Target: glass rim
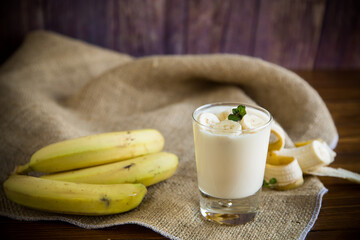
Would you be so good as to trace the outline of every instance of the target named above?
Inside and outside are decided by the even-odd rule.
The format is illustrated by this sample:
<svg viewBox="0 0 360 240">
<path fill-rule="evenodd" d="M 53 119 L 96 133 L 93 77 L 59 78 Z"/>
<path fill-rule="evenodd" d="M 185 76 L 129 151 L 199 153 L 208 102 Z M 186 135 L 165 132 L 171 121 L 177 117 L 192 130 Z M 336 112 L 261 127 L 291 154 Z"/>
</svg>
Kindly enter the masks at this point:
<svg viewBox="0 0 360 240">
<path fill-rule="evenodd" d="M 269 118 L 269 120 L 262 125 L 251 129 L 231 130 L 224 130 L 224 132 L 233 133 L 253 133 L 265 128 L 272 123 L 273 119 L 273 118 L 270 112 L 264 108 L 255 105 L 242 103 L 236 102 L 217 102 L 213 103 L 209 103 L 201 106 L 195 109 L 192 114 L 192 119 L 199 125 L 205 128 L 210 130 L 214 130 L 214 128 L 208 126 L 201 123 L 196 119 L 195 118 L 195 113 L 199 112 L 201 110 L 212 107 L 221 106 L 233 106 L 244 105 L 245 107 L 249 107 L 260 111 L 266 114 Z"/>
</svg>

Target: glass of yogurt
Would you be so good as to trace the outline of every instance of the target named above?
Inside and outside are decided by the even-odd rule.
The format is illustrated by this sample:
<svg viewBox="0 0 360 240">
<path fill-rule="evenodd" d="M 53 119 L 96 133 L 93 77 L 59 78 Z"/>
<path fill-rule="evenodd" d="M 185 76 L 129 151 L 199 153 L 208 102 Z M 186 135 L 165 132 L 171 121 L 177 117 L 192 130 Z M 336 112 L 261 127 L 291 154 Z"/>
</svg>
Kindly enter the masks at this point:
<svg viewBox="0 0 360 240">
<path fill-rule="evenodd" d="M 193 127 L 198 185 L 200 192 L 200 213 L 208 220 L 213 221 L 223 224 L 228 224 L 232 225 L 245 223 L 254 219 L 260 204 L 260 197 L 263 181 L 268 147 L 272 120 L 271 114 L 263 108 L 239 103 L 214 103 L 201 106 L 193 112 Z M 241 117 L 238 109 L 247 111 Z"/>
</svg>

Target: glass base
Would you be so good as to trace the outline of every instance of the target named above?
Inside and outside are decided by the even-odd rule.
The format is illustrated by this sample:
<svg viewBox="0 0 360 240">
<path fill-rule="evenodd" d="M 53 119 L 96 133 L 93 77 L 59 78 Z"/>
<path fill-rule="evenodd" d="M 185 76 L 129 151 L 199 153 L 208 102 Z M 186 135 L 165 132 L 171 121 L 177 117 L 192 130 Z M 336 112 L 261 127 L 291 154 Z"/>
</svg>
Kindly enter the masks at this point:
<svg viewBox="0 0 360 240">
<path fill-rule="evenodd" d="M 205 217 L 209 221 L 217 222 L 217 223 L 229 225 L 235 225 L 244 224 L 254 219 L 259 208 L 260 202 L 261 187 L 255 194 L 248 197 L 237 199 L 225 199 L 213 197 L 204 193 L 200 189 L 200 211 L 203 217 Z"/>
</svg>

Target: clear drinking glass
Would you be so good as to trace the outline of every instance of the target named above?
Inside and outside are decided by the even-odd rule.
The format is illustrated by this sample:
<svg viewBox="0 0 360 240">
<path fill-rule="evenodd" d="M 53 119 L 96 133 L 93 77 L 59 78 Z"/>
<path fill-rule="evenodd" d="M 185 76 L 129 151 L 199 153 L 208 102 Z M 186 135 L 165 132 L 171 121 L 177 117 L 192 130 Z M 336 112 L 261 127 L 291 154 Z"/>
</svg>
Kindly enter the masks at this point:
<svg viewBox="0 0 360 240">
<path fill-rule="evenodd" d="M 223 224 L 228 224 L 232 225 L 245 223 L 254 219 L 260 204 L 260 197 L 264 174 L 272 120 L 271 114 L 266 110 L 260 107 L 237 103 L 215 103 L 202 106 L 196 109 L 193 113 L 193 126 L 198 185 L 200 192 L 200 212 L 207 220 L 214 221 Z M 231 109 L 235 108 L 239 105 L 244 105 L 248 114 L 259 116 L 263 120 L 255 128 L 238 130 L 220 130 L 214 127 L 199 122 L 198 117 L 203 113 L 209 112 L 214 114 L 218 114 L 225 111 L 231 112 Z"/>
</svg>

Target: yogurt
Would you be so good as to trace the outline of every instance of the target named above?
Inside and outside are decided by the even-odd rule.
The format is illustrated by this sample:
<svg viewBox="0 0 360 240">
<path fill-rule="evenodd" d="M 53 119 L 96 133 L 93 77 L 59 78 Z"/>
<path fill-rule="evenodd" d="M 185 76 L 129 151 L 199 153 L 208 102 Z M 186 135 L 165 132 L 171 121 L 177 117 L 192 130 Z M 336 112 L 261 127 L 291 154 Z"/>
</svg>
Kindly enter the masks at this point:
<svg viewBox="0 0 360 240">
<path fill-rule="evenodd" d="M 200 191 L 213 197 L 228 199 L 235 199 L 248 197 L 256 193 L 262 187 L 266 161 L 267 151 L 269 142 L 272 117 L 265 109 L 250 106 L 246 106 L 246 114 L 240 122 L 227 120 L 227 117 L 237 105 L 206 105 L 196 110 L 193 115 L 193 125 L 198 184 Z"/>
</svg>

